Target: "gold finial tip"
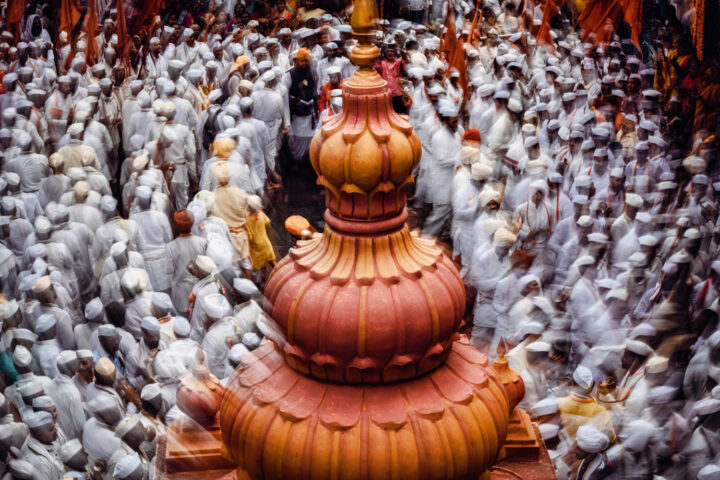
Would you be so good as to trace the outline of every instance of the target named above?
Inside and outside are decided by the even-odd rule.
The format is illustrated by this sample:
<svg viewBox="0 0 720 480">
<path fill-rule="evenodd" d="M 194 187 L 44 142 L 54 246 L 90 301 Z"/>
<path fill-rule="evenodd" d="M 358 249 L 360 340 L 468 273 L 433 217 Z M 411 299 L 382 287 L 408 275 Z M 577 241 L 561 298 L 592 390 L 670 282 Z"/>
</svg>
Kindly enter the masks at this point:
<svg viewBox="0 0 720 480">
<path fill-rule="evenodd" d="M 355 0 L 350 23 L 354 34 L 359 35 L 366 35 L 375 27 L 375 20 L 377 17 L 377 9 L 374 0 Z"/>
</svg>

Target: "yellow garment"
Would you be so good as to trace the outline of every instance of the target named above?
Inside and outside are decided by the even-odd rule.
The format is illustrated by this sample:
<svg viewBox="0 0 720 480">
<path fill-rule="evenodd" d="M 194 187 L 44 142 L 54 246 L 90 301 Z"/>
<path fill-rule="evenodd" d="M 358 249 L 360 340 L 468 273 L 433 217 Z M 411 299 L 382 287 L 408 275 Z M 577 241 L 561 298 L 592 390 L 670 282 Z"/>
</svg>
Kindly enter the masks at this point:
<svg viewBox="0 0 720 480">
<path fill-rule="evenodd" d="M 599 430 L 607 435 L 611 443 L 615 442 L 616 437 L 609 412 L 592 398 L 582 398 L 572 394 L 558 399 L 559 411 L 563 425 L 570 438 L 574 441 L 577 430 L 581 425 L 590 424 L 594 426 Z"/>
<path fill-rule="evenodd" d="M 262 210 L 249 215 L 247 219 L 246 230 L 249 241 L 250 255 L 254 270 L 261 270 L 267 263 L 272 262 L 276 259 L 273 248 L 266 231 L 267 226 L 272 222 Z"/>
<path fill-rule="evenodd" d="M 213 215 L 223 219 L 226 223 L 230 231 L 233 249 L 233 260 L 237 262 L 246 259 L 250 256 L 248 237 L 247 233 L 245 229 L 248 216 L 247 201 L 247 195 L 244 190 L 230 185 L 225 185 L 217 188 L 213 191 L 215 200 L 212 211 Z"/>
</svg>

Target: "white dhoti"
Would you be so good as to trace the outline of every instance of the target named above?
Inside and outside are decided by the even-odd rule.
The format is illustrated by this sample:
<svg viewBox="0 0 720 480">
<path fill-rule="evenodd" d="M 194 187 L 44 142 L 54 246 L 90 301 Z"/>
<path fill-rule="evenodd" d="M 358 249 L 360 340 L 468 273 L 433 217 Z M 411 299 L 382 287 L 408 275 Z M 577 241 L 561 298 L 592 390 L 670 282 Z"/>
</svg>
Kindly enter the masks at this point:
<svg viewBox="0 0 720 480">
<path fill-rule="evenodd" d="M 307 154 L 312 139 L 315 132 L 312 126 L 312 115 L 308 115 L 304 116 L 293 116 L 291 122 L 291 127 L 288 139 L 288 144 L 292 155 L 295 161 L 300 161 Z"/>
<path fill-rule="evenodd" d="M 170 289 L 171 285 L 172 265 L 166 255 L 165 248 L 160 249 L 155 249 L 145 252 L 143 256 L 144 263 L 154 291 L 166 291 Z"/>
</svg>

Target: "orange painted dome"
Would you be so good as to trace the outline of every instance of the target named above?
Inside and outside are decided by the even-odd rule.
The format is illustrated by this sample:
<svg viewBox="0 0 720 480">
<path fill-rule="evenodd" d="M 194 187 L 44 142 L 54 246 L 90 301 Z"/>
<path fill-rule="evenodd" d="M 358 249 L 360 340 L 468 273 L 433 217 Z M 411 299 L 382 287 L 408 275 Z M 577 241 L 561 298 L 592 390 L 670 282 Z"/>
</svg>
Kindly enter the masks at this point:
<svg viewBox="0 0 720 480">
<path fill-rule="evenodd" d="M 391 385 L 350 386 L 312 379 L 288 367 L 271 342 L 267 341 L 247 358 L 247 365 L 231 377 L 221 408 L 223 423 L 223 440 L 229 456 L 239 467 L 239 478 L 268 479 L 365 479 L 476 478 L 495 463 L 507 432 L 509 414 L 513 407 L 500 379 L 488 365 L 487 356 L 469 346 L 466 337 L 454 343 L 445 363 L 428 375 Z"/>
<path fill-rule="evenodd" d="M 412 236 L 404 224 L 401 229 L 390 234 L 360 237 L 341 234 L 329 229 L 311 240 L 298 243 L 298 247 L 277 265 L 266 286 L 265 310 L 287 338 L 283 350 L 291 367 L 317 378 L 349 383 L 392 382 L 413 377 L 431 370 L 442 363 L 455 336 L 465 308 L 465 294 L 462 282 L 453 264 L 432 242 Z"/>
<path fill-rule="evenodd" d="M 455 266 L 434 242 L 413 236 L 408 229 L 405 190 L 422 153 L 418 139 L 405 119 L 393 112 L 386 83 L 372 68 L 380 52 L 369 40 L 376 6 L 372 0 L 356 0 L 351 24 L 358 43 L 350 57 L 359 68 L 343 87 L 343 113 L 328 119 L 311 143 L 311 161 L 326 192 L 325 231 L 300 242 L 275 268 L 266 285 L 264 310 L 272 322 L 264 344 L 246 357 L 227 383 L 219 414 L 225 453 L 237 466 L 239 479 L 353 479 L 478 478 L 496 462 L 506 438 L 510 414 L 525 391 L 521 380 L 512 370 L 488 366 L 487 356 L 470 347 L 467 338 L 458 334 L 465 307 L 465 289 Z"/>
<path fill-rule="evenodd" d="M 384 80 L 374 70 L 349 79 L 344 85 L 342 114 L 333 116 L 322 127 L 311 143 L 310 152 L 311 162 L 319 177 L 317 182 L 326 187 L 326 205 L 332 214 L 343 219 L 374 220 L 393 217 L 401 213 L 405 205 L 405 186 L 413 181 L 412 172 L 419 162 L 422 148 L 418 137 L 406 119 L 394 112 Z"/>
</svg>

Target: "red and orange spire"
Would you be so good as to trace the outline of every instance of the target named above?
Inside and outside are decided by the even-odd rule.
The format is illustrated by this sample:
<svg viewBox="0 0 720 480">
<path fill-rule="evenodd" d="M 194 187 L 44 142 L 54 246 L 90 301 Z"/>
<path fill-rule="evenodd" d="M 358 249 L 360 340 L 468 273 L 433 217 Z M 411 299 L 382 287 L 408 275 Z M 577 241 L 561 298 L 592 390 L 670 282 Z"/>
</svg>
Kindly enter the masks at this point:
<svg viewBox="0 0 720 480">
<path fill-rule="evenodd" d="M 229 380 L 219 416 L 226 453 L 238 466 L 239 478 L 478 478 L 496 461 L 504 441 L 511 412 L 519 399 L 517 385 L 507 387 L 483 354 L 471 347 L 467 338 L 458 334 L 465 306 L 465 288 L 454 265 L 433 242 L 413 236 L 408 229 L 405 190 L 421 157 L 420 141 L 405 118 L 394 112 L 385 81 L 372 69 L 381 52 L 368 40 L 376 19 L 374 0 L 356 0 L 351 23 L 357 43 L 350 58 L 359 68 L 343 87 L 343 113 L 326 121 L 311 143 L 311 161 L 326 192 L 325 231 L 301 242 L 276 267 L 266 285 L 265 313 L 274 321 L 275 332 Z"/>
</svg>

